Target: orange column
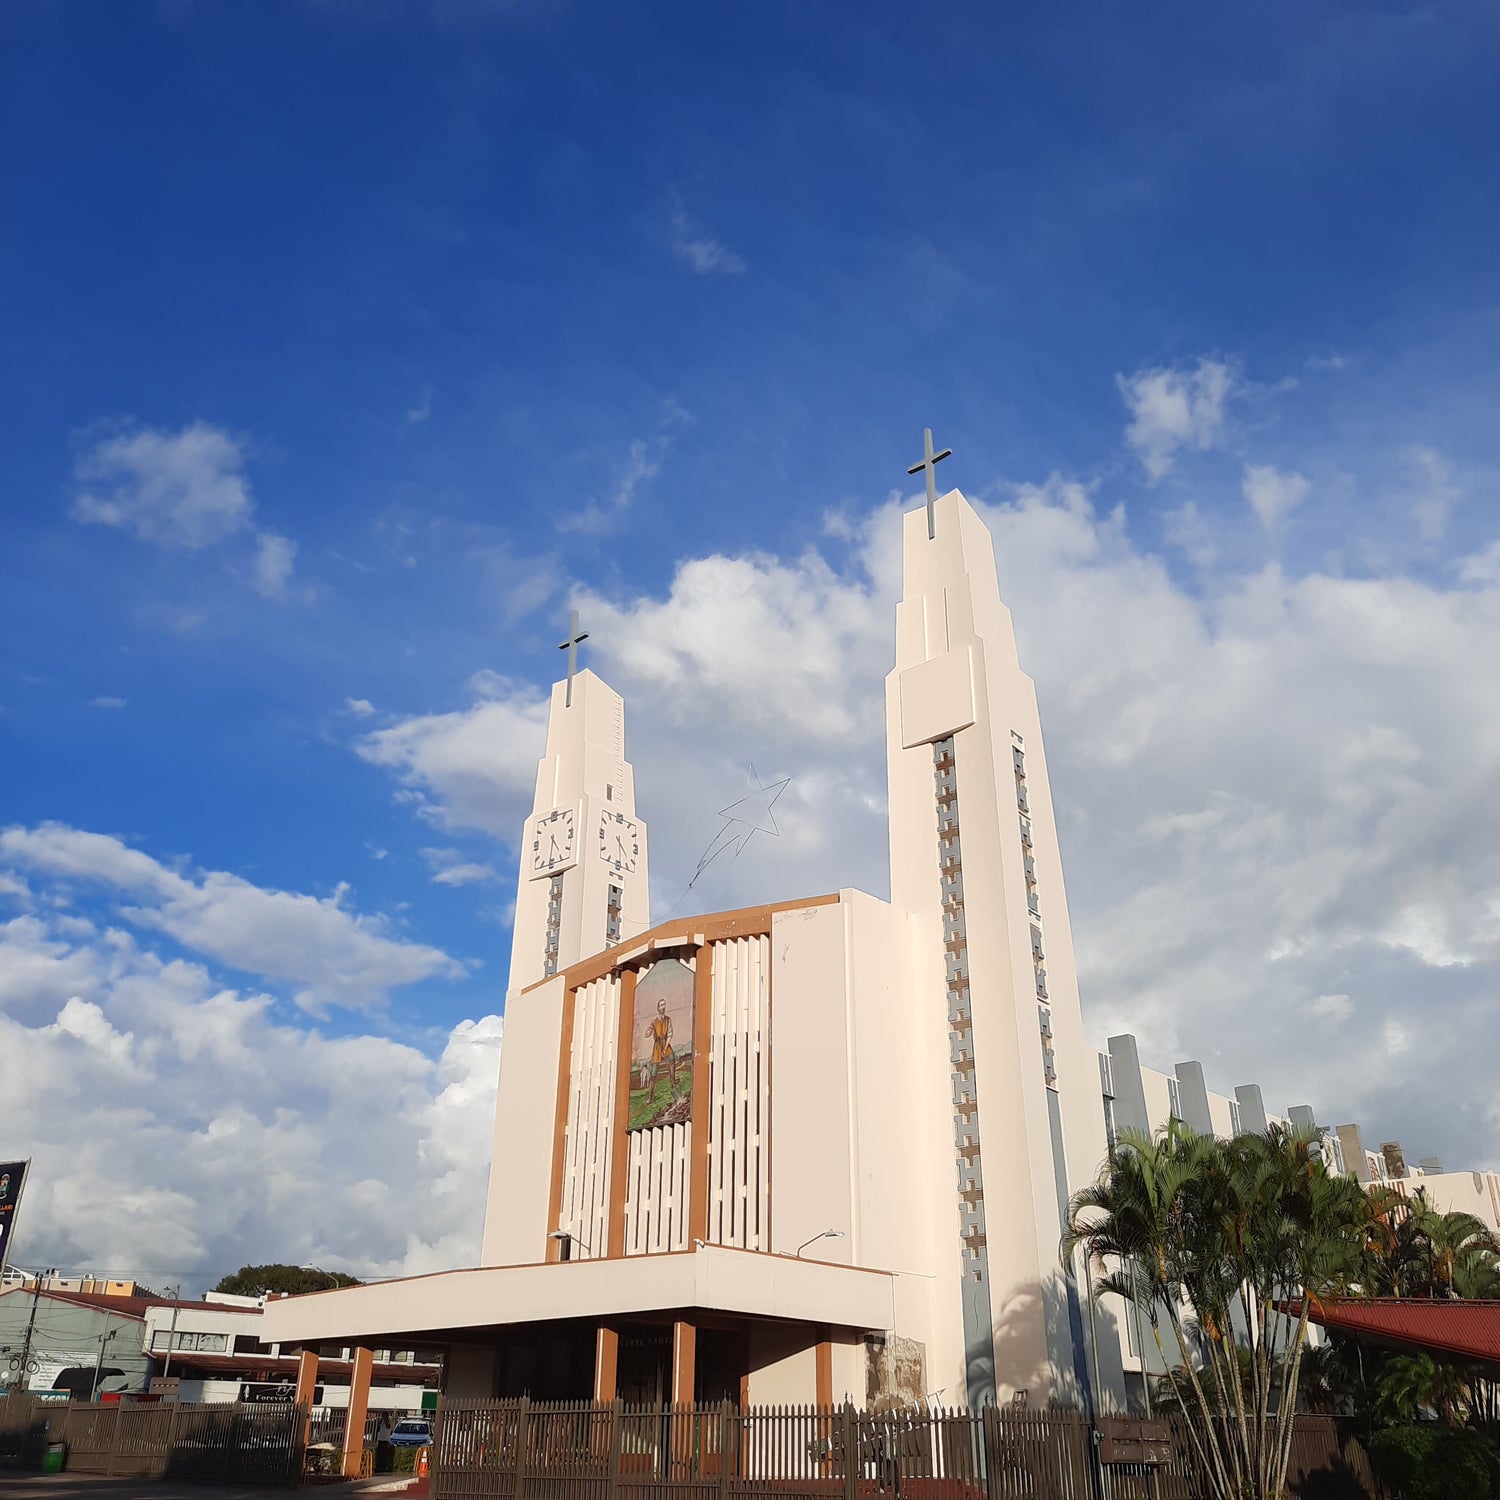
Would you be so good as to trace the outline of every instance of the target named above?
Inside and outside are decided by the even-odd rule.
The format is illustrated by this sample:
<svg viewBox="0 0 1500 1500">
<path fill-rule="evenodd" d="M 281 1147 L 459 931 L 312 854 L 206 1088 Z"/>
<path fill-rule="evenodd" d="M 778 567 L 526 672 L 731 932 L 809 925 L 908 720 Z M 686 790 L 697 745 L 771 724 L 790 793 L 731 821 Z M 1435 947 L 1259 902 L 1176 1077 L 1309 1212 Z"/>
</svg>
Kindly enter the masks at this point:
<svg viewBox="0 0 1500 1500">
<path fill-rule="evenodd" d="M 596 1357 L 594 1387 L 594 1402 L 599 1405 L 611 1404 L 617 1397 L 618 1347 L 618 1333 L 616 1329 L 601 1324 L 596 1331 Z"/>
<path fill-rule="evenodd" d="M 319 1356 L 317 1348 L 301 1350 L 299 1354 L 295 1395 L 295 1406 L 308 1415 L 304 1425 L 302 1441 L 305 1448 L 310 1438 L 311 1430 L 310 1411 L 315 1402 Z"/>
<path fill-rule="evenodd" d="M 605 1254 L 612 1259 L 625 1255 L 625 1220 L 629 1150 L 628 1125 L 634 1002 L 637 971 L 627 968 L 620 976 L 615 1085 L 615 1104 L 611 1141 L 610 1190 L 606 1246 L 595 1248 L 596 1255 Z"/>
<path fill-rule="evenodd" d="M 547 1223 L 548 1238 L 543 1241 L 545 1261 L 554 1262 L 561 1260 L 561 1242 L 550 1237 L 551 1233 L 561 1227 L 558 1222 L 562 1203 L 571 1074 L 571 1056 L 577 993 L 571 989 L 564 994 L 553 1140 L 553 1159 Z"/>
<path fill-rule="evenodd" d="M 673 1326 L 672 1390 L 671 1399 L 674 1404 L 691 1405 L 695 1395 L 696 1329 L 692 1323 L 678 1321 Z"/>
<path fill-rule="evenodd" d="M 832 1344 L 828 1329 L 825 1327 L 820 1330 L 820 1336 L 815 1351 L 815 1396 L 816 1404 L 821 1407 L 830 1407 L 833 1403 Z"/>
<path fill-rule="evenodd" d="M 310 1349 L 304 1348 L 299 1354 L 295 1395 L 295 1403 L 298 1407 L 309 1408 L 314 1404 L 319 1363 L 319 1355 L 316 1348 Z"/>
<path fill-rule="evenodd" d="M 360 1478 L 364 1448 L 364 1434 L 373 1364 L 373 1353 L 368 1347 L 354 1348 L 348 1400 L 342 1471 L 346 1478 Z"/>
<path fill-rule="evenodd" d="M 697 949 L 694 996 L 692 1114 L 694 1125 L 690 1139 L 688 1218 L 689 1241 L 707 1239 L 708 1229 L 709 1100 L 712 1036 L 712 944 L 705 943 Z"/>
</svg>

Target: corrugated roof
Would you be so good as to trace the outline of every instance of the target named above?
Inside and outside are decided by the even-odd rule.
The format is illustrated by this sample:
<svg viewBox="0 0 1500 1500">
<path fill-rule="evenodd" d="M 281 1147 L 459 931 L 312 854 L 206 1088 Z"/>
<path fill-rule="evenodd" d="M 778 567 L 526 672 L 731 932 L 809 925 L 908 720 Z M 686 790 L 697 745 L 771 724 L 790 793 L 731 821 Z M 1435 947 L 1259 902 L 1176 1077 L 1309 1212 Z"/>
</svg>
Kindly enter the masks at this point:
<svg viewBox="0 0 1500 1500">
<path fill-rule="evenodd" d="M 81 1306 L 98 1308 L 116 1315 L 143 1319 L 146 1311 L 154 1307 L 193 1309 L 204 1311 L 224 1311 L 257 1314 L 259 1309 L 224 1308 L 219 1304 L 151 1296 L 128 1296 L 61 1289 L 49 1289 L 44 1287 L 40 1294 L 42 1298 L 65 1302 Z M 10 1295 L 23 1291 L 28 1298 L 34 1294 L 31 1289 L 13 1288 L 5 1294 Z"/>
<path fill-rule="evenodd" d="M 1342 1299 L 1312 1297 L 1309 1319 L 1331 1329 L 1368 1337 L 1395 1346 L 1486 1363 L 1500 1365 L 1500 1300 Z M 1298 1308 L 1295 1302 L 1291 1308 L 1294 1316 Z"/>
</svg>

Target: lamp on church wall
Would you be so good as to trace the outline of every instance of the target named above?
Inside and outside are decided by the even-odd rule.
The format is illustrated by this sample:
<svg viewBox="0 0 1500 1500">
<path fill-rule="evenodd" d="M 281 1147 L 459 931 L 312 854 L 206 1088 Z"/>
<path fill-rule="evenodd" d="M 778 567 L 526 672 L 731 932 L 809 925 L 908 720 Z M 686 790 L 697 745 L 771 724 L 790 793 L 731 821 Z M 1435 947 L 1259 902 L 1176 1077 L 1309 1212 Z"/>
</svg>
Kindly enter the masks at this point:
<svg viewBox="0 0 1500 1500">
<path fill-rule="evenodd" d="M 565 1230 L 558 1230 L 550 1233 L 548 1237 L 560 1243 L 559 1261 L 564 1262 L 570 1261 L 572 1246 L 575 1241 L 589 1254 L 593 1254 L 591 1248 L 582 1237 Z"/>
<path fill-rule="evenodd" d="M 799 1258 L 803 1250 L 809 1245 L 823 1238 L 844 1238 L 846 1232 L 832 1228 L 828 1228 L 816 1234 L 798 1246 L 793 1258 Z"/>
</svg>

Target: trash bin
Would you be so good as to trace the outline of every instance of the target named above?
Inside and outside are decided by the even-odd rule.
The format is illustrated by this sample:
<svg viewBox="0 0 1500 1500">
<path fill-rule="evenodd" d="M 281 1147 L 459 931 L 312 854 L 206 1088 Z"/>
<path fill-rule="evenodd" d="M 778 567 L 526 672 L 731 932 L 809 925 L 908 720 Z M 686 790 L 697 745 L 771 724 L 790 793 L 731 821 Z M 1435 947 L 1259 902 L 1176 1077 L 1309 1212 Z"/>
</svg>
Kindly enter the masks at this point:
<svg viewBox="0 0 1500 1500">
<path fill-rule="evenodd" d="M 55 1474 L 63 1472 L 65 1464 L 66 1452 L 66 1444 L 62 1442 L 51 1442 L 46 1445 L 43 1457 L 42 1472 L 46 1474 Z"/>
</svg>

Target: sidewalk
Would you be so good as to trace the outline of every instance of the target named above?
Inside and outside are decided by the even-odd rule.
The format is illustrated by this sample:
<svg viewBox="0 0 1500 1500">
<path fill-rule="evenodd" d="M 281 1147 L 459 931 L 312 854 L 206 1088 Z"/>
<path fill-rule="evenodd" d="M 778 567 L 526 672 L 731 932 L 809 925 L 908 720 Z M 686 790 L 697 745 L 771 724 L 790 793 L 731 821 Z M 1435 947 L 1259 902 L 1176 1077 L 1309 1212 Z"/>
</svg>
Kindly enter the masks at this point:
<svg viewBox="0 0 1500 1500">
<path fill-rule="evenodd" d="M 328 1500 L 355 1500 L 356 1496 L 374 1500 L 426 1500 L 428 1483 L 406 1476 L 381 1475 L 370 1479 L 310 1485 L 300 1490 L 282 1486 L 186 1484 L 146 1479 L 125 1479 L 83 1474 L 45 1475 L 10 1471 L 0 1474 L 0 1500 L 286 1500 L 293 1496 L 324 1497 Z"/>
</svg>

